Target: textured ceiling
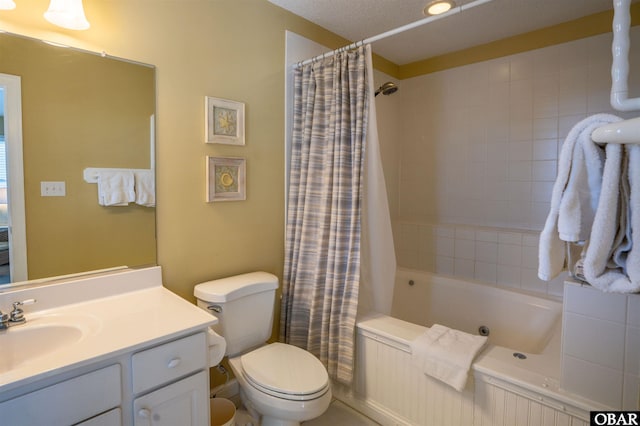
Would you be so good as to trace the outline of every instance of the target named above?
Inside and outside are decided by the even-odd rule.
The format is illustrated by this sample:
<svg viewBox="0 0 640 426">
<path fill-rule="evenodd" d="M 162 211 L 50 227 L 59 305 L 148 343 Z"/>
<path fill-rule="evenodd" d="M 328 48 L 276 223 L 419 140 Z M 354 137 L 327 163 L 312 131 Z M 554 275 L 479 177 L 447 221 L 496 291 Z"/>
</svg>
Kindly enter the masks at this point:
<svg viewBox="0 0 640 426">
<path fill-rule="evenodd" d="M 613 0 L 494 0 L 487 3 L 377 42 L 373 44 L 373 51 L 399 65 L 401 65 L 455 51 L 564 22 L 613 8 Z M 267 0 L 350 40 L 358 41 L 424 18 L 422 11 L 428 0 Z M 471 0 L 460 0 L 457 5 L 468 4 Z"/>
</svg>

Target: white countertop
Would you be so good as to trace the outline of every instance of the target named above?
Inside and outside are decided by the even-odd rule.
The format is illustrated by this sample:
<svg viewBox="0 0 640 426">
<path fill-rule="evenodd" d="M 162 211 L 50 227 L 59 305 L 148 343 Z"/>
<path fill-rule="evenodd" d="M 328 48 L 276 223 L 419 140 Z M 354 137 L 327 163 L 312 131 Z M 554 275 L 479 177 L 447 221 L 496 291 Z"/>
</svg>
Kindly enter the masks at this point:
<svg viewBox="0 0 640 426">
<path fill-rule="evenodd" d="M 13 360 L 9 369 L 0 358 L 0 394 L 51 376 L 94 363 L 180 336 L 189 334 L 206 328 L 218 321 L 215 317 L 173 293 L 162 286 L 160 268 L 154 267 L 136 271 L 131 271 L 52 285 L 11 291 L 0 294 L 0 306 L 6 314 L 13 301 L 34 298 L 39 300 L 25 309 L 27 324 L 11 327 L 8 332 L 24 327 L 34 327 L 50 324 L 72 324 L 83 332 L 81 339 L 62 346 L 52 352 L 26 360 L 20 360 L 20 347 L 2 347 L 2 330 L 0 333 L 0 357 L 9 355 Z M 51 299 L 56 299 L 57 303 L 51 303 Z M 46 308 L 37 311 L 37 307 Z"/>
</svg>

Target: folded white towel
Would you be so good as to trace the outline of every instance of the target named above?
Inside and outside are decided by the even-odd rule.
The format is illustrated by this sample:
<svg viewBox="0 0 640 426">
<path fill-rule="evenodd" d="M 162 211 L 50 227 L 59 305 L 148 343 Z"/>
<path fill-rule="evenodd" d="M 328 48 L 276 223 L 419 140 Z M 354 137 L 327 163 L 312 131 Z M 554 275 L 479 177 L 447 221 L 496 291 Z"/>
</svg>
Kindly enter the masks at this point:
<svg viewBox="0 0 640 426">
<path fill-rule="evenodd" d="M 136 197 L 135 202 L 140 205 L 148 207 L 155 207 L 155 174 L 153 170 L 138 170 L 134 172 L 135 180 L 135 191 Z"/>
<path fill-rule="evenodd" d="M 134 177 L 133 172 L 124 170 L 123 171 L 104 170 L 97 172 L 97 183 L 99 204 L 103 206 L 125 206 L 130 202 L 135 201 L 134 182 Z"/>
<path fill-rule="evenodd" d="M 595 192 L 598 188 L 600 179 L 597 170 L 593 170 L 593 164 L 597 163 L 598 156 L 593 146 L 587 144 L 591 139 L 591 134 L 595 127 L 622 120 L 611 114 L 596 114 L 581 121 L 572 128 L 564 142 L 559 156 L 557 177 L 553 187 L 550 210 L 543 229 L 540 235 L 538 275 L 540 279 L 547 281 L 556 277 L 563 269 L 565 262 L 565 241 L 576 241 L 587 236 L 585 230 L 590 229 L 593 212 L 589 213 L 591 207 L 597 200 Z M 560 236 L 558 227 L 561 204 L 567 187 L 571 196 L 565 202 L 563 206 L 563 217 L 564 241 Z M 577 152 L 578 160 L 583 162 L 578 169 L 573 169 L 579 165 L 572 163 Z M 576 215 L 577 226 L 570 225 L 572 215 Z M 577 180 L 570 182 L 572 173 Z M 580 140 L 580 147 L 575 147 Z M 592 170 L 585 169 L 591 165 Z"/>
<path fill-rule="evenodd" d="M 462 391 L 466 384 L 472 361 L 487 342 L 487 337 L 473 335 L 438 324 L 434 324 L 423 334 L 411 342 L 412 362 L 426 374 L 439 380 L 453 387 L 458 391 Z"/>
</svg>

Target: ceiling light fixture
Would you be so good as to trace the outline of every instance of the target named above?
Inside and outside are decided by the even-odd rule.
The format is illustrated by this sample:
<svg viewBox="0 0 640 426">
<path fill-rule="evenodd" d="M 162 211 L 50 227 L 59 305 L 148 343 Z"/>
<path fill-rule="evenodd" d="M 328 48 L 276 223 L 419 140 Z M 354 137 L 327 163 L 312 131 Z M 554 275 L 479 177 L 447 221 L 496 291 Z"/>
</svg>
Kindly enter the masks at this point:
<svg viewBox="0 0 640 426">
<path fill-rule="evenodd" d="M 58 26 L 73 30 L 83 30 L 88 29 L 90 25 L 85 16 L 83 8 L 82 0 L 51 0 L 48 10 L 43 14 L 46 20 Z"/>
<path fill-rule="evenodd" d="M 436 0 L 427 4 L 423 11 L 424 15 L 429 16 L 433 16 L 441 14 L 446 12 L 455 7 L 455 2 L 452 0 Z"/>
<path fill-rule="evenodd" d="M 0 0 L 0 10 L 12 10 L 16 8 L 16 5 L 14 1 L 12 0 Z"/>
</svg>

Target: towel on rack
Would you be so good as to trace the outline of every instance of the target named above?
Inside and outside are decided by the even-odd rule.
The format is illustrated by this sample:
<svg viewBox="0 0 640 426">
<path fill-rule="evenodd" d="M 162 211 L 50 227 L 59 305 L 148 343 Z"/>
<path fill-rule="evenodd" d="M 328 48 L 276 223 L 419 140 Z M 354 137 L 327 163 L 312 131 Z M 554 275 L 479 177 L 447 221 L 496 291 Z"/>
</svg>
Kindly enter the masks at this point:
<svg viewBox="0 0 640 426">
<path fill-rule="evenodd" d="M 540 235 L 538 277 L 546 282 L 556 277 L 563 269 L 565 262 L 565 241 L 575 242 L 588 238 L 595 215 L 594 209 L 597 205 L 601 185 L 602 154 L 591 139 L 591 133 L 599 126 L 622 120 L 611 114 L 596 114 L 581 121 L 572 128 L 562 146 L 559 158 L 557 177 L 553 187 L 550 210 Z"/>
<path fill-rule="evenodd" d="M 591 285 L 605 292 L 630 293 L 640 291 L 640 249 L 633 241 L 640 241 L 640 165 L 640 146 L 632 145 L 608 144 L 606 150 L 607 157 L 604 168 L 602 190 L 590 240 L 585 251 L 584 262 L 584 277 Z"/>
<path fill-rule="evenodd" d="M 579 133 L 573 151 L 570 174 L 560 202 L 558 217 L 558 233 L 561 241 L 573 242 L 588 240 L 596 210 L 602 183 L 602 171 L 605 157 L 604 148 L 594 143 L 591 139 L 591 133 L 602 124 L 590 121 L 588 125 Z"/>
<path fill-rule="evenodd" d="M 105 206 L 126 206 L 130 202 L 135 201 L 134 182 L 134 177 L 133 172 L 125 170 L 102 170 L 97 173 L 98 200 L 100 205 Z"/>
<path fill-rule="evenodd" d="M 426 374 L 439 380 L 453 387 L 458 391 L 462 391 L 466 384 L 470 367 L 474 358 L 483 348 L 487 341 L 487 337 L 473 335 L 438 324 L 434 324 L 427 331 L 411 342 L 411 352 L 412 362 Z"/>
<path fill-rule="evenodd" d="M 135 184 L 135 192 L 136 198 L 135 200 L 136 204 L 148 207 L 155 207 L 155 174 L 153 169 L 150 170 L 137 170 L 134 172 Z"/>
</svg>

